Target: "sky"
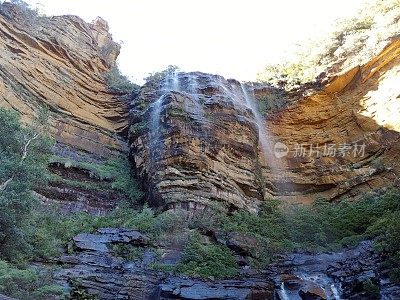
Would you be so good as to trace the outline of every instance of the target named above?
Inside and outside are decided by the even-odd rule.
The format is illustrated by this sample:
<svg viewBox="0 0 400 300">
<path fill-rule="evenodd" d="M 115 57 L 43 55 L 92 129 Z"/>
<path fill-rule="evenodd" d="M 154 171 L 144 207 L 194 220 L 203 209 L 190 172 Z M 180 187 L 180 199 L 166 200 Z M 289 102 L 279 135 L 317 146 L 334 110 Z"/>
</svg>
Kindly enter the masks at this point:
<svg viewBox="0 0 400 300">
<path fill-rule="evenodd" d="M 291 0 L 270 1 L 266 0 L 91 0 L 24 0 L 45 14 L 52 15 L 75 14 L 89 22 L 100 16 L 108 21 L 114 40 L 123 44 L 118 62 L 120 70 L 133 81 L 140 84 L 149 73 L 162 70 L 169 65 L 176 65 L 185 71 L 199 71 L 217 74 L 240 80 L 254 80 L 257 73 L 267 64 L 276 63 L 295 51 L 295 45 L 316 35 L 321 35 L 328 32 L 332 24 L 336 19 L 353 15 L 361 6 L 364 0 L 305 0 L 301 1 Z"/>
</svg>

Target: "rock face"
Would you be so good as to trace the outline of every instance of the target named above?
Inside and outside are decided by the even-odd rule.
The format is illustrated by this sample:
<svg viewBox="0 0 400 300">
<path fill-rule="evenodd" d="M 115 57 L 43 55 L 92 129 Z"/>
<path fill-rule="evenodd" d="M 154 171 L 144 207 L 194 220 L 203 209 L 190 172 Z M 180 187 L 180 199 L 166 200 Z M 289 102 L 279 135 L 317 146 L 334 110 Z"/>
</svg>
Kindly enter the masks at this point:
<svg viewBox="0 0 400 300">
<path fill-rule="evenodd" d="M 50 132 L 58 142 L 101 156 L 107 156 L 116 151 L 120 151 L 125 145 L 116 135 L 125 129 L 127 120 L 127 107 L 112 94 L 108 93 L 103 76 L 114 65 L 120 46 L 112 41 L 106 22 L 98 18 L 93 24 L 88 24 L 76 16 L 46 17 L 37 16 L 32 12 L 19 6 L 8 3 L 3 3 L 0 10 L 0 106 L 14 109 L 21 114 L 25 122 L 29 122 L 45 104 L 50 109 Z"/>
<path fill-rule="evenodd" d="M 118 134 L 126 135 L 128 120 L 131 124 L 130 144 L 132 160 L 147 192 L 149 203 L 166 208 L 185 207 L 193 209 L 201 208 L 215 202 L 222 202 L 233 208 L 256 209 L 264 198 L 277 196 L 291 202 L 312 202 L 317 195 L 333 199 L 357 196 L 367 191 L 398 182 L 399 174 L 399 90 L 398 86 L 400 42 L 394 39 L 380 54 L 355 67 L 354 63 L 342 64 L 353 68 L 341 72 L 316 89 L 309 89 L 307 95 L 283 92 L 267 86 L 244 84 L 218 76 L 200 73 L 172 73 L 164 79 L 147 83 L 134 98 L 132 113 L 128 117 L 128 105 L 106 89 L 104 76 L 115 64 L 120 47 L 112 41 L 106 22 L 99 18 L 89 25 L 75 16 L 40 17 L 22 7 L 3 2 L 0 11 L 0 105 L 20 112 L 24 121 L 29 122 L 45 104 L 50 109 L 50 132 L 59 144 L 55 154 L 95 162 L 127 149 L 124 139 Z M 108 209 L 107 198 L 111 209 L 119 196 L 114 194 L 90 194 L 76 188 L 57 185 L 42 193 L 46 198 L 69 199 L 70 206 L 82 207 L 89 211 L 98 206 Z M 268 108 L 266 115 L 260 116 L 255 100 Z M 68 167 L 62 174 L 76 171 Z M 280 147 L 274 148 L 275 142 L 280 142 Z"/>
<path fill-rule="evenodd" d="M 258 155 L 258 130 L 251 110 L 241 89 L 240 82 L 226 80 L 219 76 L 200 73 L 174 73 L 157 82 L 149 82 L 142 88 L 141 92 L 134 101 L 133 122 L 131 129 L 131 153 L 137 169 L 137 174 L 147 183 L 149 198 L 153 204 L 173 208 L 179 206 L 187 207 L 192 209 L 201 208 L 213 201 L 226 203 L 235 207 L 254 210 L 263 198 L 263 192 L 261 188 Z"/>
<path fill-rule="evenodd" d="M 400 167 L 399 163 L 400 101 L 399 97 L 400 89 L 398 83 L 400 79 L 400 40 L 395 40 L 390 44 L 376 57 L 371 58 L 368 63 L 343 72 L 332 79 L 321 91 L 313 92 L 307 97 L 301 97 L 281 111 L 270 114 L 267 119 L 267 130 L 274 137 L 274 141 L 284 143 L 289 150 L 286 156 L 280 159 L 282 163 L 277 170 L 263 168 L 264 176 L 271 179 L 270 193 L 286 197 L 288 201 L 311 202 L 318 195 L 331 199 L 343 197 L 355 197 L 369 191 L 385 186 L 398 183 Z M 323 153 L 331 148 L 336 153 L 329 152 Z M 299 156 L 301 147 L 305 152 Z M 364 153 L 359 152 L 364 144 Z M 319 146 L 320 155 L 316 154 Z"/>
<path fill-rule="evenodd" d="M 79 251 L 87 251 L 108 252 L 107 244 L 116 243 L 124 243 L 133 245 L 138 246 L 143 246 L 148 245 L 148 238 L 139 232 L 132 230 L 117 228 L 102 228 L 97 230 L 97 234 L 93 234 L 83 233 L 79 234 L 73 238 L 75 248 Z"/>
<path fill-rule="evenodd" d="M 277 288 L 276 292 L 279 299 L 286 299 L 285 295 L 291 299 L 361 299 L 365 300 L 386 299 L 397 299 L 400 294 L 399 287 L 389 281 L 386 277 L 386 271 L 379 268 L 382 258 L 373 251 L 372 241 L 364 241 L 357 247 L 353 249 L 345 249 L 341 252 L 335 253 L 308 254 L 302 253 L 298 253 L 292 254 L 284 258 L 281 263 L 274 265 L 277 274 L 281 274 L 277 277 Z M 367 284 L 373 284 L 376 289 L 375 293 L 369 288 Z"/>
<path fill-rule="evenodd" d="M 0 5 L 0 106 L 20 112 L 23 122 L 30 123 L 43 107 L 47 107 L 49 111 L 49 132 L 57 143 L 53 153 L 57 156 L 74 161 L 79 161 L 91 164 L 101 163 L 109 157 L 128 151 L 123 136 L 126 132 L 128 108 L 126 102 L 120 100 L 118 95 L 108 91 L 103 75 L 114 67 L 121 46 L 113 42 L 106 22 L 98 17 L 91 25 L 75 16 L 42 17 L 22 5 L 15 5 L 7 2 Z M 49 169 L 64 182 L 53 182 L 37 191 L 43 202 L 60 203 L 69 211 L 85 211 L 93 213 L 99 213 L 112 209 L 118 200 L 124 198 L 119 193 L 99 190 L 91 190 L 65 183 L 70 180 L 100 185 L 104 185 L 101 181 L 95 182 L 87 170 L 65 166 L 61 164 L 52 164 Z"/>
<path fill-rule="evenodd" d="M 63 266 L 56 274 L 57 281 L 68 289 L 72 278 L 79 283 L 79 287 L 86 290 L 100 299 L 120 299 L 145 300 L 149 299 L 160 300 L 176 299 L 211 300 L 250 300 L 273 299 L 274 286 L 271 280 L 263 276 L 246 276 L 233 280 L 210 280 L 192 279 L 176 277 L 169 274 L 155 271 L 150 268 L 150 264 L 154 259 L 147 260 L 146 255 L 135 261 L 129 261 L 117 256 L 115 252 L 109 249 L 116 244 L 137 247 L 143 247 L 149 244 L 146 237 L 137 231 L 117 228 L 104 228 L 99 230 L 94 234 L 81 233 L 74 238 L 76 253 L 63 256 L 58 260 Z"/>
<path fill-rule="evenodd" d="M 132 122 L 130 139 L 132 159 L 148 191 L 148 197 L 152 204 L 170 208 L 182 206 L 192 209 L 201 208 L 214 202 L 223 202 L 235 208 L 255 209 L 264 198 L 277 196 L 291 202 L 311 202 L 319 195 L 333 200 L 345 196 L 351 198 L 371 190 L 398 182 L 400 167 L 399 163 L 400 113 L 399 86 L 400 40 L 395 40 L 376 57 L 371 58 L 368 63 L 340 73 L 323 86 L 307 90 L 307 94 L 293 92 L 289 93 L 266 86 L 243 84 L 214 75 L 199 73 L 172 73 L 160 80 L 147 83 L 133 100 Z M 266 115 L 260 116 L 257 105 L 266 107 Z"/>
</svg>

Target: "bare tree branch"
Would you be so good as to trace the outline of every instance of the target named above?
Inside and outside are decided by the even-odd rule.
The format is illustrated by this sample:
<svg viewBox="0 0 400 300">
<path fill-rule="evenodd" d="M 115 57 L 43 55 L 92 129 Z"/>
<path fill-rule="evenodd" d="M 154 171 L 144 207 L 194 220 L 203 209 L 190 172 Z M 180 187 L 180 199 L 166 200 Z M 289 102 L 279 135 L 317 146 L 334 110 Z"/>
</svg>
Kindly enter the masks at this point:
<svg viewBox="0 0 400 300">
<path fill-rule="evenodd" d="M 11 177 L 6 181 L 0 185 L 0 192 L 4 191 L 14 178 L 14 176 Z"/>
<path fill-rule="evenodd" d="M 36 131 L 34 135 L 34 136 L 28 140 L 25 144 L 23 148 L 23 151 L 21 159 L 21 163 L 26 159 L 28 152 L 28 148 L 31 143 L 39 137 L 39 135 Z"/>
</svg>

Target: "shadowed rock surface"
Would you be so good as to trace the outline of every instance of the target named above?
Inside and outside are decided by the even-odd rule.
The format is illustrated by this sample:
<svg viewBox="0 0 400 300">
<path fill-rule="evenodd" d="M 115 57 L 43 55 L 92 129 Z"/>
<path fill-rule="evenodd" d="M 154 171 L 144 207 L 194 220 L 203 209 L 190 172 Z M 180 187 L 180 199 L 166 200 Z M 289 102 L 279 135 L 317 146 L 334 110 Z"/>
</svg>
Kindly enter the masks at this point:
<svg viewBox="0 0 400 300">
<path fill-rule="evenodd" d="M 250 300 L 273 299 L 274 286 L 270 278 L 262 275 L 253 276 L 246 276 L 233 280 L 209 280 L 182 278 L 173 276 L 171 274 L 155 271 L 150 268 L 150 264 L 154 262 L 154 258 L 144 257 L 136 261 L 128 261 L 116 256 L 116 253 L 109 249 L 112 244 L 121 244 L 144 247 L 148 243 L 146 237 L 136 231 L 117 228 L 100 229 L 94 234 L 82 233 L 73 238 L 76 251 L 74 254 L 61 256 L 58 261 L 63 265 L 62 269 L 56 273 L 55 277 L 58 282 L 67 288 L 72 279 L 77 280 L 80 287 L 101 299 L 130 299 L 134 300 L 147 299 L 161 300 L 174 299 L 189 299 L 198 300 L 203 299 Z"/>
</svg>

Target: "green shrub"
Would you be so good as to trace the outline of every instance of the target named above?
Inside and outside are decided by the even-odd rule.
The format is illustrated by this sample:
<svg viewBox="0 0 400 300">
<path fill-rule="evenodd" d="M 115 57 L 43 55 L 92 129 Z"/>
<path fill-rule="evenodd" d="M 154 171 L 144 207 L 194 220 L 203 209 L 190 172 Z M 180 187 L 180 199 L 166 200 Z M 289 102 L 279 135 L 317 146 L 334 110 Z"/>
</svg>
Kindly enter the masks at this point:
<svg viewBox="0 0 400 300">
<path fill-rule="evenodd" d="M 369 279 L 363 282 L 363 288 L 366 294 L 373 299 L 379 299 L 380 297 L 380 290 L 379 285 L 371 281 L 373 280 Z"/>
<path fill-rule="evenodd" d="M 173 74 L 179 70 L 179 67 L 174 65 L 169 65 L 166 69 L 158 72 L 150 73 L 144 79 L 145 82 L 151 84 L 151 85 L 156 83 L 160 81 L 166 77 Z"/>
<path fill-rule="evenodd" d="M 50 296 L 60 296 L 64 293 L 63 289 L 51 284 L 49 279 L 41 275 L 34 269 L 18 269 L 12 266 L 8 263 L 0 260 L 0 293 L 23 300 L 26 299 L 49 299 Z"/>
<path fill-rule="evenodd" d="M 121 74 L 120 70 L 115 66 L 108 72 L 104 76 L 107 87 L 109 91 L 122 94 L 128 94 L 138 90 L 139 86 L 131 82 L 125 75 Z"/>
<path fill-rule="evenodd" d="M 68 244 L 75 235 L 83 232 L 90 233 L 94 233 L 97 229 L 107 227 L 118 227 L 122 228 L 135 229 L 147 234 L 151 237 L 156 235 L 157 230 L 155 229 L 156 217 L 154 213 L 150 208 L 144 207 L 141 211 L 137 211 L 127 206 L 121 205 L 108 215 L 100 216 L 96 216 L 84 213 L 63 214 L 56 209 L 51 207 L 45 207 L 35 210 L 25 222 L 23 228 L 26 239 L 31 246 L 26 258 L 30 260 L 34 260 L 53 257 L 61 254 L 63 250 L 67 249 Z"/>
<path fill-rule="evenodd" d="M 225 246 L 213 244 L 206 244 L 202 243 L 200 234 L 196 232 L 191 236 L 185 249 L 181 260 L 176 269 L 177 272 L 192 276 L 199 276 L 207 278 L 211 277 L 218 278 L 228 278 L 237 275 L 237 263 L 231 251 Z"/>
<path fill-rule="evenodd" d="M 317 77 L 327 71 L 332 71 L 336 72 L 340 67 L 344 66 L 344 70 L 349 67 L 345 62 L 358 61 L 362 61 L 366 59 L 370 59 L 380 51 L 387 42 L 396 38 L 400 28 L 398 20 L 400 16 L 400 2 L 397 0 L 373 1 L 366 1 L 357 13 L 353 16 L 339 19 L 332 29 L 330 34 L 319 35 L 312 39 L 298 44 L 297 51 L 292 54 L 288 60 L 266 66 L 263 71 L 257 75 L 257 80 L 264 82 L 290 90 L 299 87 L 305 83 L 318 81 Z"/>
<path fill-rule="evenodd" d="M 81 282 L 79 280 L 75 279 L 71 279 L 69 282 L 70 286 L 72 287 L 70 293 L 69 297 L 67 297 L 67 299 L 80 300 L 96 300 L 97 298 L 96 296 L 91 294 L 83 287 Z"/>
<path fill-rule="evenodd" d="M 130 126 L 129 131 L 130 135 L 137 136 L 138 136 L 144 132 L 144 131 L 148 129 L 148 124 L 146 123 L 138 122 L 140 123 L 136 123 Z"/>
<path fill-rule="evenodd" d="M 24 240 L 24 233 L 21 229 L 21 225 L 36 205 L 36 200 L 33 196 L 33 189 L 41 185 L 46 184 L 47 164 L 52 143 L 42 132 L 45 126 L 44 122 L 41 118 L 37 118 L 31 126 L 26 127 L 22 127 L 18 115 L 14 112 L 0 108 L 0 257 L 8 259 L 13 259 L 18 260 L 20 255 L 29 247 Z"/>
<path fill-rule="evenodd" d="M 204 232 L 220 229 L 227 234 L 237 232 L 256 238 L 260 247 L 253 249 L 254 266 L 262 267 L 273 259 L 275 254 L 291 251 L 295 249 L 313 251 L 338 250 L 343 247 L 354 247 L 361 241 L 367 239 L 376 239 L 376 246 L 377 250 L 388 256 L 386 267 L 390 267 L 394 278 L 400 278 L 400 264 L 398 259 L 400 255 L 400 226 L 397 221 L 400 217 L 400 190 L 393 189 L 383 193 L 378 193 L 366 196 L 357 201 L 344 200 L 338 203 L 331 203 L 323 199 L 317 199 L 313 205 L 283 205 L 277 200 L 267 200 L 262 206 L 258 214 L 242 211 L 238 211 L 229 215 L 213 210 L 205 212 L 206 218 L 198 217 L 188 223 L 190 228 L 197 228 Z"/>
<path fill-rule="evenodd" d="M 87 189 L 100 190 L 116 190 L 126 195 L 132 205 L 137 203 L 142 198 L 143 194 L 140 190 L 136 181 L 132 173 L 131 165 L 128 159 L 122 156 L 109 159 L 103 163 L 91 163 L 80 161 L 75 161 L 68 158 L 54 156 L 50 159 L 52 163 L 60 163 L 67 167 L 74 167 L 88 171 L 91 177 L 100 181 L 104 181 L 106 182 L 99 183 L 79 181 L 62 178 L 59 176 L 52 174 L 49 179 L 54 182 L 62 182 L 68 185 Z"/>
<path fill-rule="evenodd" d="M 124 258 L 125 260 L 132 261 L 140 260 L 143 258 L 144 252 L 144 248 L 129 244 L 118 243 L 111 245 L 111 250 L 118 256 Z"/>
</svg>

